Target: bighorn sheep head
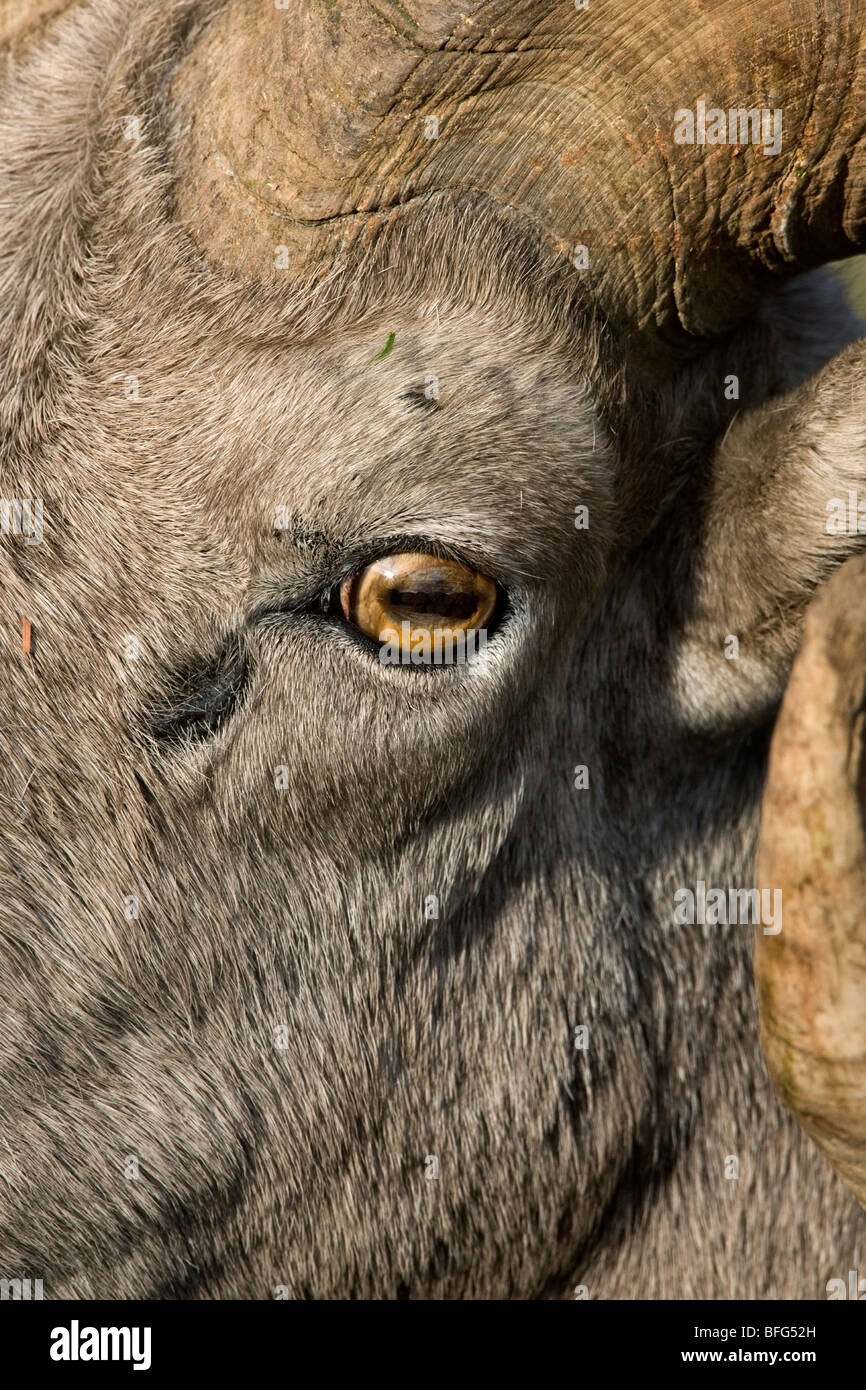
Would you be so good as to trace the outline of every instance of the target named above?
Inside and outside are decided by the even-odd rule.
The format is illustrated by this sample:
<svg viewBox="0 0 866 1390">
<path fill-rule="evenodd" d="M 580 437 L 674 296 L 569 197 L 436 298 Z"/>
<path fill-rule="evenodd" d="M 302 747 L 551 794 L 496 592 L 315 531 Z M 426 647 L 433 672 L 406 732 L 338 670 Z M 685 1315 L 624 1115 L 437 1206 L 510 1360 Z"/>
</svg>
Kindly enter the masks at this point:
<svg viewBox="0 0 866 1390">
<path fill-rule="evenodd" d="M 4 500 L 44 504 L 44 536 L 3 534 L 4 649 L 0 936 L 1 1251 L 58 1295 L 146 1296 L 543 1295 L 581 1279 L 596 1296 L 642 1287 L 659 1296 L 814 1294 L 862 1228 L 855 1202 L 765 1083 L 751 992 L 751 942 L 738 925 L 676 927 L 674 894 L 697 879 L 749 887 L 769 737 L 815 588 L 863 544 L 858 531 L 827 529 L 827 503 L 866 479 L 860 331 L 828 276 L 788 279 L 865 245 L 866 3 L 680 3 L 489 3 L 411 0 L 98 0 L 8 7 L 0 127 L 0 487 Z M 808 1085 L 787 1086 L 784 1048 L 796 1043 L 786 947 L 769 938 L 761 964 L 768 1055 L 783 1094 L 862 1198 L 862 1142 L 827 1142 Z M 475 663 L 385 663 L 375 628 L 402 610 L 450 632 L 476 616 L 489 640 Z M 717 1183 L 729 1153 L 742 1154 L 742 1184 Z M 21 15 L 45 21 L 27 42 Z"/>
</svg>

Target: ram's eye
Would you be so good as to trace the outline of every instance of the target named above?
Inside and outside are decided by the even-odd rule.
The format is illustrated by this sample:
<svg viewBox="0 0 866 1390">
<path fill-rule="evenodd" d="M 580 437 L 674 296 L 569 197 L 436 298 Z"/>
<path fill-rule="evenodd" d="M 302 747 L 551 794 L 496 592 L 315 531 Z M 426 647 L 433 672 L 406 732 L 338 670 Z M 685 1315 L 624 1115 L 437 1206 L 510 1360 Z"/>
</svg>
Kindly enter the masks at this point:
<svg viewBox="0 0 866 1390">
<path fill-rule="evenodd" d="M 444 664 L 460 660 L 470 641 L 478 645 L 478 634 L 483 633 L 482 644 L 497 606 L 498 592 L 496 584 L 486 576 L 455 561 L 421 553 L 405 553 L 380 558 L 343 582 L 340 591 L 340 601 L 344 617 L 375 642 L 397 644 L 402 655 L 411 652 L 413 664 L 422 659 Z M 418 652 L 429 652 L 429 656 L 418 657 Z"/>
</svg>

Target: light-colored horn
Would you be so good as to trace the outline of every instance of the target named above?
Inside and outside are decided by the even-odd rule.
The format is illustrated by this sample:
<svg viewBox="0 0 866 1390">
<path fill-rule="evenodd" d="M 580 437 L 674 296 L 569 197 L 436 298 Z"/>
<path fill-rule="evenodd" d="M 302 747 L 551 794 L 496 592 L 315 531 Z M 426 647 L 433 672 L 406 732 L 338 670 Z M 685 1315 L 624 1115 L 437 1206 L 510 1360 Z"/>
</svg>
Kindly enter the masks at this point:
<svg viewBox="0 0 866 1390">
<path fill-rule="evenodd" d="M 181 67 L 174 90 L 182 112 L 178 154 L 178 208 L 205 256 L 245 275 L 269 274 L 279 244 L 300 277 L 314 272 L 359 238 L 376 236 L 395 219 L 422 215 L 434 196 L 486 195 L 563 258 L 585 245 L 574 265 L 610 319 L 672 341 L 727 330 L 752 308 L 773 279 L 863 247 L 866 206 L 863 129 L 866 122 L 866 0 L 735 0 L 723 6 L 696 0 L 588 0 L 585 10 L 568 3 L 395 0 L 294 0 L 282 11 L 273 0 L 231 1 Z"/>
<path fill-rule="evenodd" d="M 866 556 L 850 560 L 829 582 L 807 614 L 804 643 L 794 666 L 774 735 L 763 805 L 757 880 L 763 890 L 781 893 L 781 930 L 757 929 L 756 970 L 763 1045 L 771 1075 L 785 1103 L 866 1207 L 866 724 Z"/>
</svg>

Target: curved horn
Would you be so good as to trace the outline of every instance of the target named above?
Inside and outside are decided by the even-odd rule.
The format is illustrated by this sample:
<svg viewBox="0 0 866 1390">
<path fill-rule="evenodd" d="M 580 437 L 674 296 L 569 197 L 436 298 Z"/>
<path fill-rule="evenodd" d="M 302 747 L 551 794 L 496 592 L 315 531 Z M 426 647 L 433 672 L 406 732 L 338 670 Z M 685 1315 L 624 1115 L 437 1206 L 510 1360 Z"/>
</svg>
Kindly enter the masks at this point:
<svg viewBox="0 0 866 1390">
<path fill-rule="evenodd" d="M 866 700 L 866 556 L 850 559 L 827 583 L 807 613 L 803 645 L 795 663 L 775 730 L 763 803 L 758 868 L 758 883 L 767 893 L 780 893 L 781 910 L 770 933 L 757 929 L 756 972 L 763 1046 L 771 1076 L 783 1100 L 826 1155 L 841 1178 L 866 1207 L 866 747 L 864 719 Z"/>
<path fill-rule="evenodd" d="M 280 242 L 303 275 L 324 263 L 336 247 L 422 208 L 435 193 L 483 193 L 516 212 L 528 231 L 569 257 L 578 243 L 588 248 L 587 284 L 611 320 L 671 342 L 727 330 L 752 308 L 771 280 L 863 248 L 866 229 L 866 0 L 733 0 L 725 6 L 682 0 L 671 17 L 669 0 L 556 1 L 522 0 L 293 0 L 284 12 L 272 0 L 230 1 L 183 65 L 174 90 L 185 117 L 179 148 L 178 209 L 206 256 L 250 274 L 268 273 Z"/>
</svg>

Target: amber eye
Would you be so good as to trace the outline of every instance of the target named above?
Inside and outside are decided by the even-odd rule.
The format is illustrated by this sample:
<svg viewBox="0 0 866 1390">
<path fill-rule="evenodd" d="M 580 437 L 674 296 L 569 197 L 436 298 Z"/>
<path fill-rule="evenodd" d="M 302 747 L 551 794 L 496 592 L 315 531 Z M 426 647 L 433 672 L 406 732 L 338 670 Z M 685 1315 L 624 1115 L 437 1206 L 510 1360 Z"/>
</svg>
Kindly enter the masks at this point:
<svg viewBox="0 0 866 1390">
<path fill-rule="evenodd" d="M 401 662 L 447 664 L 472 659 L 469 648 L 475 653 L 486 643 L 487 629 L 496 608 L 498 593 L 494 582 L 482 574 L 455 561 L 420 553 L 408 553 L 382 557 L 342 583 L 339 596 L 344 616 L 370 638 L 399 652 Z"/>
</svg>

